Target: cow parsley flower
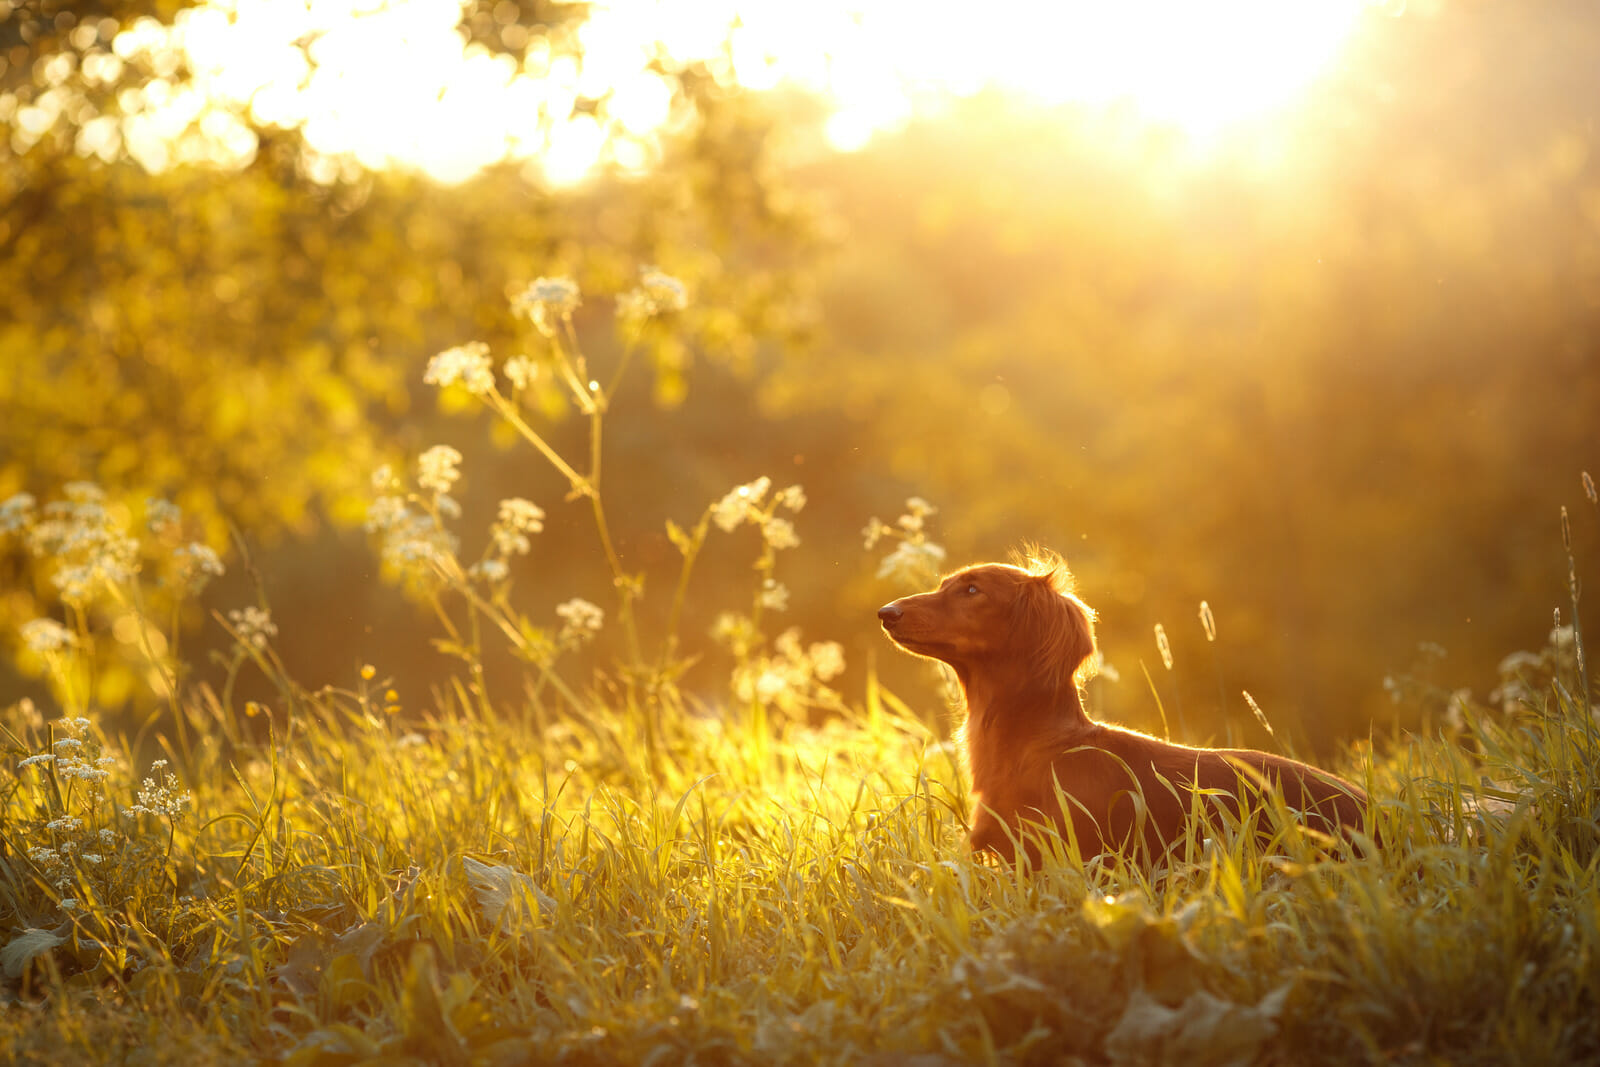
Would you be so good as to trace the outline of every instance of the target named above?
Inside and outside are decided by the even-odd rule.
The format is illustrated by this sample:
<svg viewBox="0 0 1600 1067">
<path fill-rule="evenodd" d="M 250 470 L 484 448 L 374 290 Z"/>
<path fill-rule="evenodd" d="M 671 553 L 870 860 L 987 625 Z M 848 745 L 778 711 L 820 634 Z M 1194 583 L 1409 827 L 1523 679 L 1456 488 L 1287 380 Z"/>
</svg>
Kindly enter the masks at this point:
<svg viewBox="0 0 1600 1067">
<path fill-rule="evenodd" d="M 193 797 L 188 791 L 180 791 L 180 784 L 175 774 L 167 771 L 158 785 L 154 777 L 146 777 L 138 794 L 138 803 L 127 810 L 167 817 L 178 817 L 192 805 Z M 167 760 L 161 759 L 153 762 L 151 766 L 152 776 L 167 767 Z"/>
<path fill-rule="evenodd" d="M 243 608 L 229 610 L 227 617 L 239 640 L 248 645 L 258 649 L 265 649 L 271 639 L 278 634 L 278 629 L 272 620 L 269 611 L 257 606 L 251 605 Z"/>
<path fill-rule="evenodd" d="M 764 475 L 751 482 L 735 487 L 712 507 L 712 520 L 723 532 L 730 532 L 742 523 L 755 517 L 762 501 L 771 486 L 771 480 Z"/>
<path fill-rule="evenodd" d="M 507 498 L 500 502 L 497 521 L 490 531 L 497 551 L 503 556 L 530 552 L 531 544 L 527 535 L 542 532 L 545 513 L 539 506 L 523 498 Z"/>
<path fill-rule="evenodd" d="M 176 532 L 181 525 L 182 517 L 181 509 L 166 499 L 153 497 L 147 499 L 145 505 L 145 519 L 147 528 L 158 536 Z"/>
<path fill-rule="evenodd" d="M 642 273 L 638 287 L 617 298 L 617 316 L 625 321 L 639 321 L 683 310 L 687 305 L 687 291 L 682 281 L 653 268 L 648 268 Z"/>
<path fill-rule="evenodd" d="M 42 655 L 58 652 L 74 646 L 77 642 L 77 637 L 73 632 L 55 620 L 48 618 L 37 618 L 23 624 L 19 631 L 25 645 L 31 652 Z"/>
<path fill-rule="evenodd" d="M 550 337 L 561 322 L 568 320 L 581 303 L 581 296 L 577 285 L 569 278 L 539 277 L 512 300 L 512 310 L 527 317 L 541 333 Z"/>
<path fill-rule="evenodd" d="M 925 584 L 942 569 L 946 554 L 942 546 L 929 542 L 902 540 L 897 544 L 892 552 L 881 561 L 877 573 L 878 579 L 890 578 L 920 585 Z"/>
<path fill-rule="evenodd" d="M 492 585 L 506 580 L 509 576 L 509 567 L 504 560 L 496 558 L 482 559 L 470 567 L 467 572 L 469 577 L 480 580 Z"/>
<path fill-rule="evenodd" d="M 772 517 L 765 520 L 762 527 L 763 536 L 769 546 L 776 551 L 796 547 L 801 543 L 792 521 L 783 518 Z"/>
<path fill-rule="evenodd" d="M 604 611 L 596 605 L 581 598 L 573 598 L 556 607 L 555 614 L 566 622 L 561 633 L 561 640 L 575 640 L 580 642 L 592 638 L 603 627 Z"/>
<path fill-rule="evenodd" d="M 459 382 L 474 396 L 485 396 L 494 389 L 494 375 L 487 344 L 479 341 L 475 341 L 447 349 L 431 357 L 424 375 L 424 382 L 444 388 Z"/>
<path fill-rule="evenodd" d="M 377 498 L 369 505 L 365 527 L 370 532 L 382 532 L 392 527 L 407 516 L 406 500 L 402 497 L 394 495 L 386 495 Z"/>
<path fill-rule="evenodd" d="M 225 569 L 217 553 L 207 545 L 195 541 L 175 548 L 172 558 L 174 565 L 176 583 L 190 596 L 198 595 L 212 578 L 223 576 Z"/>
<path fill-rule="evenodd" d="M 31 525 L 33 521 L 36 499 L 29 493 L 18 493 L 0 503 L 0 535 L 21 531 Z"/>
<path fill-rule="evenodd" d="M 785 585 L 771 578 L 767 578 L 764 582 L 759 598 L 762 607 L 769 610 L 780 612 L 787 610 L 789 597 L 789 590 Z"/>
<path fill-rule="evenodd" d="M 502 368 L 507 378 L 516 390 L 525 390 L 534 384 L 540 376 L 540 365 L 528 356 L 519 354 L 508 359 Z"/>
<path fill-rule="evenodd" d="M 63 490 L 67 498 L 46 504 L 41 518 L 27 528 L 28 546 L 34 556 L 53 559 L 57 567 L 51 579 L 60 596 L 72 605 L 83 607 L 100 587 L 124 584 L 138 574 L 138 543 L 121 530 L 105 506 L 103 491 L 91 482 L 69 482 Z"/>
<path fill-rule="evenodd" d="M 458 466 L 462 459 L 461 453 L 450 446 L 436 445 L 424 452 L 418 459 L 418 484 L 421 488 L 440 494 L 447 493 L 460 476 Z"/>
</svg>

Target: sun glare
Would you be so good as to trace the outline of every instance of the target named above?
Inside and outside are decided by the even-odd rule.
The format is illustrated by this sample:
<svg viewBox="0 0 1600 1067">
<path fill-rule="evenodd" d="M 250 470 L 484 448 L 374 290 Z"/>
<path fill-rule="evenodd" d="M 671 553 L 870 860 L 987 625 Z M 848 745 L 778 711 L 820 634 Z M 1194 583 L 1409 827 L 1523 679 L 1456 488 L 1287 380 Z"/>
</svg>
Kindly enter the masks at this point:
<svg viewBox="0 0 1600 1067">
<path fill-rule="evenodd" d="M 465 43 L 455 29 L 461 10 L 457 0 L 217 0 L 182 14 L 174 32 L 164 37 L 145 25 L 121 48 L 164 48 L 184 53 L 204 93 L 263 122 L 300 125 L 313 150 L 374 167 L 402 164 L 454 182 L 504 158 L 528 160 L 552 185 L 578 181 L 606 156 L 625 168 L 648 166 L 650 137 L 671 117 L 671 90 L 650 68 L 658 56 L 705 63 L 719 79 L 758 91 L 791 84 L 818 94 L 831 110 L 824 132 L 835 149 L 854 149 L 922 109 L 990 86 L 1042 101 L 1116 110 L 1134 121 L 1171 127 L 1200 144 L 1233 127 L 1287 112 L 1309 85 L 1335 62 L 1368 0 L 1043 0 L 1001 0 L 982 9 L 924 0 L 790 4 L 727 0 L 600 0 L 580 32 L 581 64 L 536 45 L 522 62 Z M 605 96 L 609 102 L 606 123 L 572 112 L 575 100 Z M 295 42 L 313 37 L 309 64 Z"/>
</svg>

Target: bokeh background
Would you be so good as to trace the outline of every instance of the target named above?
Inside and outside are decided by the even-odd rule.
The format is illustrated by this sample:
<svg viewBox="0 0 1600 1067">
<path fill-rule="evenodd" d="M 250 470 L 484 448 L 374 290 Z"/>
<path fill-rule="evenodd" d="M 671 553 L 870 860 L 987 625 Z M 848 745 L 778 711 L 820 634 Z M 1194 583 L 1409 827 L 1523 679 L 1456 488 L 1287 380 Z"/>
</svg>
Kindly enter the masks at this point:
<svg viewBox="0 0 1600 1067">
<path fill-rule="evenodd" d="M 185 622 L 192 682 L 215 670 L 203 653 L 227 640 L 205 612 L 269 598 L 284 659 L 305 685 L 344 684 L 375 663 L 415 710 L 455 671 L 425 613 L 382 579 L 363 521 L 373 470 L 444 442 L 463 452 L 462 530 L 485 530 L 503 496 L 543 504 L 549 525 L 515 573 L 518 602 L 613 601 L 587 510 L 533 452 L 421 379 L 430 355 L 474 339 L 504 357 L 526 345 L 507 298 L 538 276 L 571 275 L 586 293 L 576 326 L 596 366 L 619 358 L 610 302 L 648 263 L 684 280 L 691 304 L 646 350 L 650 373 L 619 398 L 607 427 L 607 497 L 623 558 L 651 583 L 645 622 L 658 621 L 678 558 L 664 530 L 757 475 L 804 485 L 809 501 L 779 572 L 792 593 L 786 622 L 846 647 L 845 699 L 858 700 L 870 671 L 931 720 L 945 713 L 937 682 L 879 635 L 872 609 L 906 590 L 880 577 L 859 531 L 916 493 L 939 506 L 930 530 L 953 564 L 1001 557 L 1026 540 L 1064 552 L 1097 611 L 1108 671 L 1090 694 L 1100 714 L 1148 729 L 1160 722 L 1145 668 L 1170 715 L 1181 704 L 1190 738 L 1266 743 L 1239 690 L 1303 749 L 1429 725 L 1430 703 L 1390 699 L 1400 676 L 1489 690 L 1504 653 L 1541 646 L 1569 592 L 1559 510 L 1568 506 L 1578 561 L 1600 559 L 1600 535 L 1579 474 L 1600 469 L 1600 10 L 1583 0 L 1267 4 L 983 5 L 408 3 L 45 3 L 0 4 L 0 498 L 93 479 L 122 502 L 169 495 L 230 565 Z M 683 683 L 713 710 L 727 701 L 727 666 L 705 635 L 719 611 L 748 602 L 755 532 L 712 540 L 691 592 L 686 635 L 706 648 Z M 51 697 L 15 635 L 20 622 L 57 609 L 28 556 L 11 543 L 0 557 L 0 703 Z M 141 691 L 110 667 L 98 697 L 106 715 L 138 715 Z M 554 402 L 538 415 L 559 448 L 582 449 L 583 422 Z M 1217 642 L 1208 644 L 1197 614 L 1203 599 L 1216 615 Z M 1175 663 L 1164 668 L 1152 634 L 1163 624 Z M 579 670 L 605 670 L 603 642 Z"/>
</svg>

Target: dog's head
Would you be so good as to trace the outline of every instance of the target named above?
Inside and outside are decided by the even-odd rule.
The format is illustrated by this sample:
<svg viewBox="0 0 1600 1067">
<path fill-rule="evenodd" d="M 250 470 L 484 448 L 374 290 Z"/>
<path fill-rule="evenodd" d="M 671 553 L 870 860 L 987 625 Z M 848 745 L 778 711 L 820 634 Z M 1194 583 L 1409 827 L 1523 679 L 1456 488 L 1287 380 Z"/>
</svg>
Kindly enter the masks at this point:
<svg viewBox="0 0 1600 1067">
<path fill-rule="evenodd" d="M 1046 681 L 1055 688 L 1087 680 L 1095 648 L 1092 610 L 1073 594 L 1071 575 L 1061 558 L 1050 553 L 1032 553 L 1015 564 L 985 564 L 964 568 L 945 577 L 936 590 L 899 599 L 879 609 L 878 615 L 887 635 L 907 651 L 946 662 L 963 674 L 982 669 L 985 664 L 1002 664 Z"/>
</svg>

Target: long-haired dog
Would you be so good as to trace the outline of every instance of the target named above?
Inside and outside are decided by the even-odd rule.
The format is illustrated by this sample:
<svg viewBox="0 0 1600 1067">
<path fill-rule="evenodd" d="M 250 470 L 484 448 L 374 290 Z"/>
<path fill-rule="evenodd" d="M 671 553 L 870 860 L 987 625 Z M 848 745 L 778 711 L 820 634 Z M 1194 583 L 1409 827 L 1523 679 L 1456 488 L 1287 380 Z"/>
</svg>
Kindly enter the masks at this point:
<svg viewBox="0 0 1600 1067">
<path fill-rule="evenodd" d="M 896 600 L 877 611 L 885 632 L 901 648 L 952 666 L 965 699 L 966 717 L 959 735 L 971 776 L 974 813 L 970 830 L 971 847 L 1012 859 L 1022 820 L 1051 824 L 1075 837 L 1084 858 L 1110 850 L 1143 850 L 1156 857 L 1183 837 L 1189 815 L 1222 806 L 1238 819 L 1274 791 L 1305 825 L 1332 835 L 1364 831 L 1367 795 L 1354 784 L 1302 762 L 1261 751 L 1188 747 L 1092 720 L 1085 714 L 1080 693 L 1095 652 L 1093 612 L 1072 593 L 1070 573 L 1057 556 L 1020 565 L 984 564 L 953 572 L 933 591 Z"/>
</svg>

